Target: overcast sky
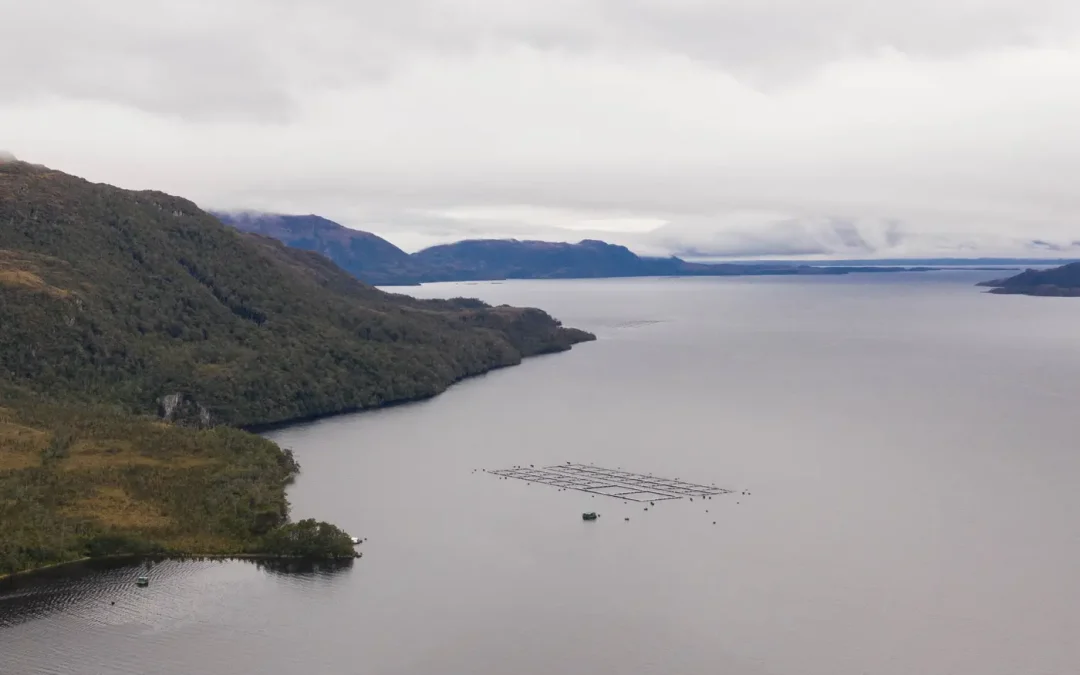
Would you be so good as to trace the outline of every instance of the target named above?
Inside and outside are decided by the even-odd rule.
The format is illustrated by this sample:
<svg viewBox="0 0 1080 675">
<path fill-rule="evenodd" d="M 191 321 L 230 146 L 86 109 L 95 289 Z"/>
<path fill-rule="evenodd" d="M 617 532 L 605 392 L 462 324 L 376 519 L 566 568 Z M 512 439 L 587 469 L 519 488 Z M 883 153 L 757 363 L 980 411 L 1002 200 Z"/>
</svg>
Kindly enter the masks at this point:
<svg viewBox="0 0 1080 675">
<path fill-rule="evenodd" d="M 379 234 L 408 249 L 464 237 L 501 236 L 570 240 L 596 236 L 649 253 L 758 256 L 811 254 L 850 257 L 946 254 L 1077 254 L 1080 229 L 1080 3 L 1076 0 L 257 0 L 0 0 L 0 146 L 21 158 L 122 187 L 159 189 L 189 197 L 204 207 L 314 213 Z"/>
</svg>

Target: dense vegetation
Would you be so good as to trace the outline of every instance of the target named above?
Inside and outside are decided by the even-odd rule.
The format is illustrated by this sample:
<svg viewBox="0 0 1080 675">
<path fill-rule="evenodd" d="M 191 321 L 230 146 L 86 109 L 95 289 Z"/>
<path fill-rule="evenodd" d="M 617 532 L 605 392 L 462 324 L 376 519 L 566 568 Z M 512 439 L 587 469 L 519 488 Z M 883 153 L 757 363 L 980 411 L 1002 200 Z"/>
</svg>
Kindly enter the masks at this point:
<svg viewBox="0 0 1080 675">
<path fill-rule="evenodd" d="M 566 349 L 590 335 L 564 328 L 541 311 L 489 307 L 475 301 L 429 302 L 383 293 L 354 279 L 320 255 L 286 247 L 269 238 L 237 233 L 185 200 L 154 192 L 129 192 L 23 164 L 0 165 L 0 330 L 0 370 L 9 380 L 60 399 L 118 403 L 131 411 L 244 426 L 277 422 L 432 396 L 463 377 L 519 362 L 523 356 Z"/>
<path fill-rule="evenodd" d="M 992 287 L 991 293 L 1004 294 L 1018 294 L 1042 296 L 1080 296 L 1080 263 L 1071 263 L 1054 268 L 1042 270 L 1029 269 L 1011 277 L 980 283 L 979 285 Z"/>
<path fill-rule="evenodd" d="M 289 455 L 261 438 L 224 426 L 262 425 L 431 396 L 463 377 L 519 362 L 523 356 L 566 349 L 591 335 L 563 327 L 541 310 L 489 306 L 474 300 L 423 301 L 381 292 L 360 282 L 320 255 L 286 247 L 274 239 L 233 231 L 186 200 L 156 192 L 129 192 L 22 163 L 0 164 L 0 573 L 93 554 L 162 551 L 204 553 L 268 550 L 286 540 L 275 534 L 288 518 L 283 486 L 296 468 Z"/>
<path fill-rule="evenodd" d="M 294 523 L 289 523 L 275 529 L 264 538 L 260 548 L 264 552 L 281 556 L 348 558 L 355 556 L 355 550 L 350 537 L 347 533 L 333 525 L 311 519 L 307 519 Z"/>
<path fill-rule="evenodd" d="M 250 213 L 230 214 L 221 212 L 220 219 L 240 230 L 272 237 L 291 247 L 320 253 L 365 282 L 386 285 L 413 284 L 419 282 L 516 279 L 670 276 L 814 275 L 828 275 L 865 272 L 923 271 L 931 268 L 870 265 L 811 265 L 788 262 L 692 263 L 675 257 L 661 258 L 640 257 L 625 247 L 594 240 L 584 240 L 577 243 L 484 239 L 467 240 L 431 247 L 410 255 L 372 233 L 351 229 L 315 215 L 297 216 Z"/>
<path fill-rule="evenodd" d="M 132 416 L 113 407 L 55 404 L 7 390 L 0 419 L 0 574 L 88 556 L 160 552 L 241 553 L 266 550 L 263 539 L 286 521 L 288 509 L 283 487 L 298 469 L 289 454 L 263 438 L 229 427 L 198 429 Z"/>
</svg>

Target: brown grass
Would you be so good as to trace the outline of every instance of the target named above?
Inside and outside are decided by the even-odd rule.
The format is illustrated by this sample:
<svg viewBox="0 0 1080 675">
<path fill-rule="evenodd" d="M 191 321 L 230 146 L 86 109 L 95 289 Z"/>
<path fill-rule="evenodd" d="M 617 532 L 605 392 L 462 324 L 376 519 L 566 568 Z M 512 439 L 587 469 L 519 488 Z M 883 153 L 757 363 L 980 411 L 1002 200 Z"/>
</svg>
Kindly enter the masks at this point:
<svg viewBox="0 0 1080 675">
<path fill-rule="evenodd" d="M 48 432 L 17 424 L 7 421 L 8 416 L 0 411 L 0 471 L 27 469 L 41 464 L 41 452 L 47 446 L 50 436 Z"/>
<path fill-rule="evenodd" d="M 142 530 L 169 527 L 173 521 L 162 513 L 151 503 L 134 499 L 120 487 L 98 487 L 92 497 L 80 500 L 70 507 L 64 510 L 66 515 L 74 517 L 94 518 L 106 526 L 121 528 L 134 528 Z"/>
<path fill-rule="evenodd" d="M 140 454 L 130 441 L 119 440 L 82 440 L 73 444 L 69 452 L 69 456 L 62 464 L 63 468 L 68 471 L 83 470 L 93 470 L 126 466 L 149 466 L 168 467 L 178 469 L 188 469 L 212 464 L 216 460 L 200 457 L 172 457 L 166 460 Z"/>
<path fill-rule="evenodd" d="M 211 377 L 229 372 L 229 367 L 224 364 L 212 364 L 202 364 L 197 367 L 197 374 L 201 377 Z"/>
<path fill-rule="evenodd" d="M 26 268 L 27 263 L 4 255 L 0 260 L 0 285 L 4 285 L 40 291 L 57 298 L 66 298 L 72 295 L 70 291 L 49 285 L 43 278 L 36 273 Z"/>
<path fill-rule="evenodd" d="M 174 550 L 196 552 L 209 555 L 236 553 L 237 547 L 236 542 L 222 537 L 201 533 L 196 533 L 163 538 L 162 543 Z"/>
<path fill-rule="evenodd" d="M 37 275 L 26 270 L 14 269 L 0 269 L 0 283 L 4 283 L 15 286 L 23 286 L 31 288 L 42 288 L 46 285 L 43 279 Z"/>
</svg>

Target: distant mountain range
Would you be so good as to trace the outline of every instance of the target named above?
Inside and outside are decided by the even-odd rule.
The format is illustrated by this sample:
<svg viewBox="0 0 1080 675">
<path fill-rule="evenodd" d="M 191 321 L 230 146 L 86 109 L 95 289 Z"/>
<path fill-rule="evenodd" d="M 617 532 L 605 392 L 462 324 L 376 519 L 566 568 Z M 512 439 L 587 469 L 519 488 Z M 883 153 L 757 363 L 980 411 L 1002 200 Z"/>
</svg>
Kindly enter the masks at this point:
<svg viewBox="0 0 1080 675">
<path fill-rule="evenodd" d="M 978 285 L 991 287 L 991 293 L 1002 294 L 1017 294 L 1041 296 L 1080 296 L 1080 261 L 1051 269 L 1041 270 L 1029 269 L 1011 277 L 984 282 Z"/>
<path fill-rule="evenodd" d="M 324 218 L 313 215 L 297 216 L 287 215 L 214 212 L 216 216 L 224 223 L 244 232 L 256 233 L 274 238 L 293 248 L 316 252 L 333 261 L 343 269 L 364 281 L 374 284 L 416 283 L 422 278 L 421 268 L 409 254 L 387 241 L 371 233 L 350 229 Z"/>
<path fill-rule="evenodd" d="M 725 263 L 696 263 L 675 257 L 661 258 L 639 256 L 625 247 L 596 240 L 584 240 L 575 244 L 501 239 L 476 239 L 435 246 L 410 254 L 372 233 L 351 229 L 319 216 L 216 212 L 218 219 L 242 231 L 273 237 L 291 247 L 320 253 L 361 280 L 375 285 L 403 285 L 442 281 L 670 276 L 817 275 L 832 275 L 862 272 L 926 271 L 934 267 L 876 264 L 843 265 L 825 262 L 812 264 L 780 261 Z"/>
</svg>

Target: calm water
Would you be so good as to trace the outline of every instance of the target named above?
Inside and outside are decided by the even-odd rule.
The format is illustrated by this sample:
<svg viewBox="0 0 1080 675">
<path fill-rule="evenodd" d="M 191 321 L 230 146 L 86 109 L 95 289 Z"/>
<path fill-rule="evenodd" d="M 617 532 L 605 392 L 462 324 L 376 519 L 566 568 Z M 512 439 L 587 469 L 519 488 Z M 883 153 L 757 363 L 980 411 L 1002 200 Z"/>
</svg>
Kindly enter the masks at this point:
<svg viewBox="0 0 1080 675">
<path fill-rule="evenodd" d="M 327 518 L 368 539 L 363 558 L 349 569 L 282 573 L 239 562 L 166 563 L 153 568 L 150 588 L 134 589 L 131 567 L 28 590 L 0 601 L 0 674 L 27 673 L 514 674 L 951 675 L 1075 674 L 1080 671 L 1080 414 L 1080 300 L 988 296 L 970 285 L 995 273 L 950 273 L 817 279 L 607 280 L 432 285 L 411 291 L 428 297 L 470 294 L 495 303 L 532 304 L 599 335 L 600 341 L 466 382 L 432 401 L 278 431 L 273 439 L 294 449 L 305 471 L 291 492 L 295 516 Z M 483 474 L 476 469 L 581 461 L 709 483 L 753 493 L 643 506 Z M 599 522 L 582 523 L 584 510 L 600 511 Z"/>
</svg>

